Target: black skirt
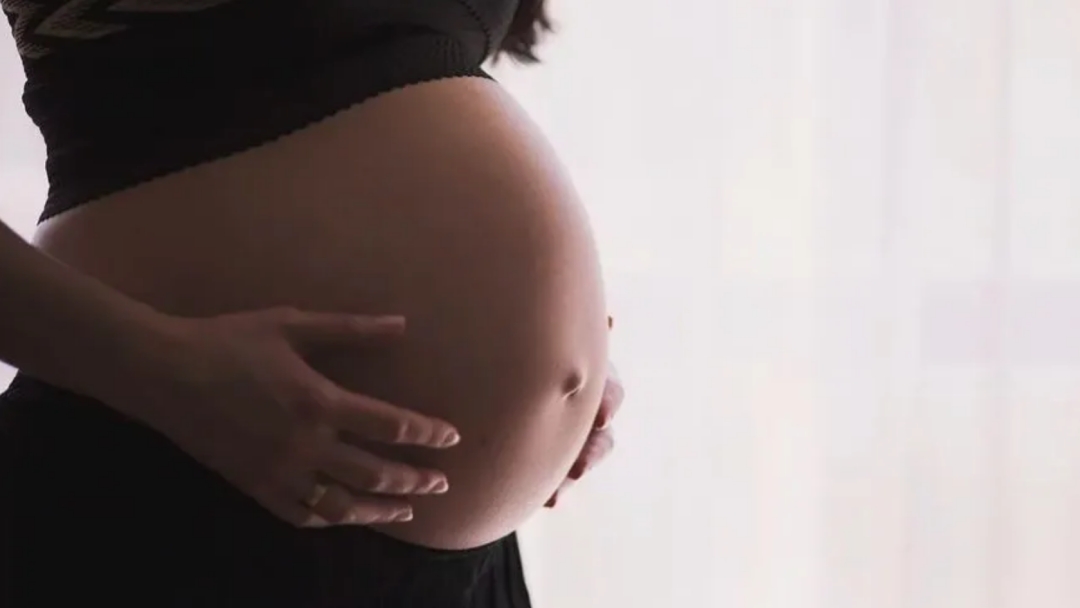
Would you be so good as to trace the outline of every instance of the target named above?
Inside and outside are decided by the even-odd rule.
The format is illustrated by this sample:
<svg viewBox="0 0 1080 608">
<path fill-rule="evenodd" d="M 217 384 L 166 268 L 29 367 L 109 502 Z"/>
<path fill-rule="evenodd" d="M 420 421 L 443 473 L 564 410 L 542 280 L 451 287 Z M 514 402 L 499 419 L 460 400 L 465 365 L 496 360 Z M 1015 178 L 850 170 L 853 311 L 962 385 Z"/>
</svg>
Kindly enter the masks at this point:
<svg viewBox="0 0 1080 608">
<path fill-rule="evenodd" d="M 402 542 L 366 528 L 297 529 L 280 521 L 152 430 L 121 415 L 98 402 L 20 375 L 0 398 L 0 605 L 8 608 L 57 607 L 93 605 L 213 608 L 223 607 L 358 608 L 528 608 L 530 604 L 515 535 L 466 551 L 435 550 Z"/>
</svg>

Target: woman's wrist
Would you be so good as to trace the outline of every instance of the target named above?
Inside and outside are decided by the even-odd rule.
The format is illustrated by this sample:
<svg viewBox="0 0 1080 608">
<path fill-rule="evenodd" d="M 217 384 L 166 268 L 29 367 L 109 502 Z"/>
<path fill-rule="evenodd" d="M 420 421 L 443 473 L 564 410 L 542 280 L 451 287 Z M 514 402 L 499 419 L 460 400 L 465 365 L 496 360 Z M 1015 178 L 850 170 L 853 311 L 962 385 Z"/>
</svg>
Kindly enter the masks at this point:
<svg viewBox="0 0 1080 608">
<path fill-rule="evenodd" d="M 72 377 L 73 388 L 105 403 L 124 414 L 159 429 L 172 423 L 170 412 L 161 410 L 158 406 L 160 393 L 179 383 L 180 340 L 176 339 L 173 327 L 176 320 L 144 304 L 130 300 L 119 304 L 107 314 L 111 327 L 99 337 L 107 352 L 101 354 L 93 349 L 80 351 L 74 354 L 71 365 L 77 377 Z"/>
<path fill-rule="evenodd" d="M 139 419 L 156 418 L 159 414 L 150 411 L 154 403 L 127 398 L 124 391 L 146 385 L 145 380 L 163 375 L 160 370 L 168 353 L 170 317 L 37 250 L 4 225 L 0 223 L 0 284 L 4 287 L 0 301 L 0 359 L 28 374 L 61 387 L 96 398 L 122 409 L 122 413 Z"/>
<path fill-rule="evenodd" d="M 41 332 L 43 346 L 56 350 L 53 355 L 41 359 L 40 369 L 24 368 L 31 375 L 101 401 L 124 415 L 157 428 L 169 422 L 169 411 L 159 411 L 157 395 L 167 388 L 176 373 L 173 361 L 179 358 L 171 332 L 172 318 L 148 306 L 116 292 L 99 294 L 101 298 L 87 298 L 86 309 L 73 313 L 58 325 L 53 336 L 48 328 Z M 65 336 L 58 335 L 63 326 L 72 333 Z"/>
</svg>

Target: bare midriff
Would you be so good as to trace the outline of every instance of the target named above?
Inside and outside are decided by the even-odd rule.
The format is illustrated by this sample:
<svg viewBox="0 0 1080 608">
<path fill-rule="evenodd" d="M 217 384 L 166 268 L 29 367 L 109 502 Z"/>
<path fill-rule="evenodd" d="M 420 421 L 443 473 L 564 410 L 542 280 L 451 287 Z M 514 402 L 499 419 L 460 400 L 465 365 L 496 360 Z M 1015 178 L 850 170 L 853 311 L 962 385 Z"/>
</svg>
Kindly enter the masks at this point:
<svg viewBox="0 0 1080 608">
<path fill-rule="evenodd" d="M 516 104 L 495 82 L 477 78 L 456 78 L 412 86 L 382 95 L 266 145 L 162 177 L 60 214 L 41 225 L 34 242 L 47 253 L 168 314 L 202 316 L 282 305 L 312 310 L 405 315 L 409 326 L 401 343 L 372 352 L 324 353 L 311 363 L 342 386 L 451 421 L 462 431 L 462 443 L 447 451 L 369 447 L 406 462 L 436 467 L 448 473 L 450 492 L 414 500 L 414 521 L 379 528 L 388 535 L 427 546 L 451 549 L 475 547 L 513 532 L 546 501 L 570 468 L 589 431 L 598 406 L 606 369 L 607 327 L 601 272 L 587 218 L 567 177 L 544 138 Z"/>
</svg>

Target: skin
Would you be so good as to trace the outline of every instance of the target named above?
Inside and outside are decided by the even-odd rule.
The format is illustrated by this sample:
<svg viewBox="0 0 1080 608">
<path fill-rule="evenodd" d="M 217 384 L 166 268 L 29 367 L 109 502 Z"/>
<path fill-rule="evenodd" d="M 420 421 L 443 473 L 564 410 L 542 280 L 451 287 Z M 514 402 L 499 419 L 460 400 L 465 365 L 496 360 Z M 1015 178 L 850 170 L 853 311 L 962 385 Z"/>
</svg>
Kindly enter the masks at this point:
<svg viewBox="0 0 1080 608">
<path fill-rule="evenodd" d="M 547 142 L 520 108 L 495 82 L 461 77 L 411 86 L 377 97 L 271 143 L 148 182 L 62 214 L 41 226 L 34 243 L 54 258 L 126 295 L 172 316 L 202 318 L 283 306 L 309 311 L 404 316 L 409 328 L 390 346 L 365 352 L 321 352 L 307 357 L 313 368 L 343 389 L 452 424 L 461 434 L 461 442 L 446 451 L 353 439 L 356 446 L 380 459 L 446 474 L 450 491 L 409 497 L 413 520 L 379 527 L 386 535 L 443 550 L 476 547 L 512 532 L 610 449 L 609 419 L 618 400 L 602 402 L 607 382 L 607 313 L 599 262 L 586 216 L 572 184 Z M 335 483 L 336 502 L 348 499 Z"/>
<path fill-rule="evenodd" d="M 544 506 L 548 508 L 555 508 L 560 497 L 587 473 L 607 458 L 614 448 L 615 443 L 612 423 L 621 406 L 626 394 L 613 365 L 609 365 L 608 376 L 604 386 L 600 407 L 586 443 L 567 476 Z M 613 323 L 609 316 L 609 329 Z"/>
</svg>

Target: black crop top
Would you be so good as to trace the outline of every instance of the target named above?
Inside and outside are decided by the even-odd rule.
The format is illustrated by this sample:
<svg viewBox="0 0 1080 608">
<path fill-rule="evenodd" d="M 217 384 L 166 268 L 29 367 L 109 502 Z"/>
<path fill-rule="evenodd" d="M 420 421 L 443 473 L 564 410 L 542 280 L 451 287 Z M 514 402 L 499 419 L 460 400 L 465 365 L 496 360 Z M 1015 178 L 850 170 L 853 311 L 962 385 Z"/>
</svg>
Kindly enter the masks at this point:
<svg viewBox="0 0 1080 608">
<path fill-rule="evenodd" d="M 481 66 L 506 34 L 518 0 L 0 0 L 14 33 L 27 77 L 23 98 L 27 112 L 41 130 L 47 147 L 48 198 L 41 220 L 117 190 L 273 140 L 380 93 L 419 82 L 461 75 L 488 77 Z"/>
</svg>

